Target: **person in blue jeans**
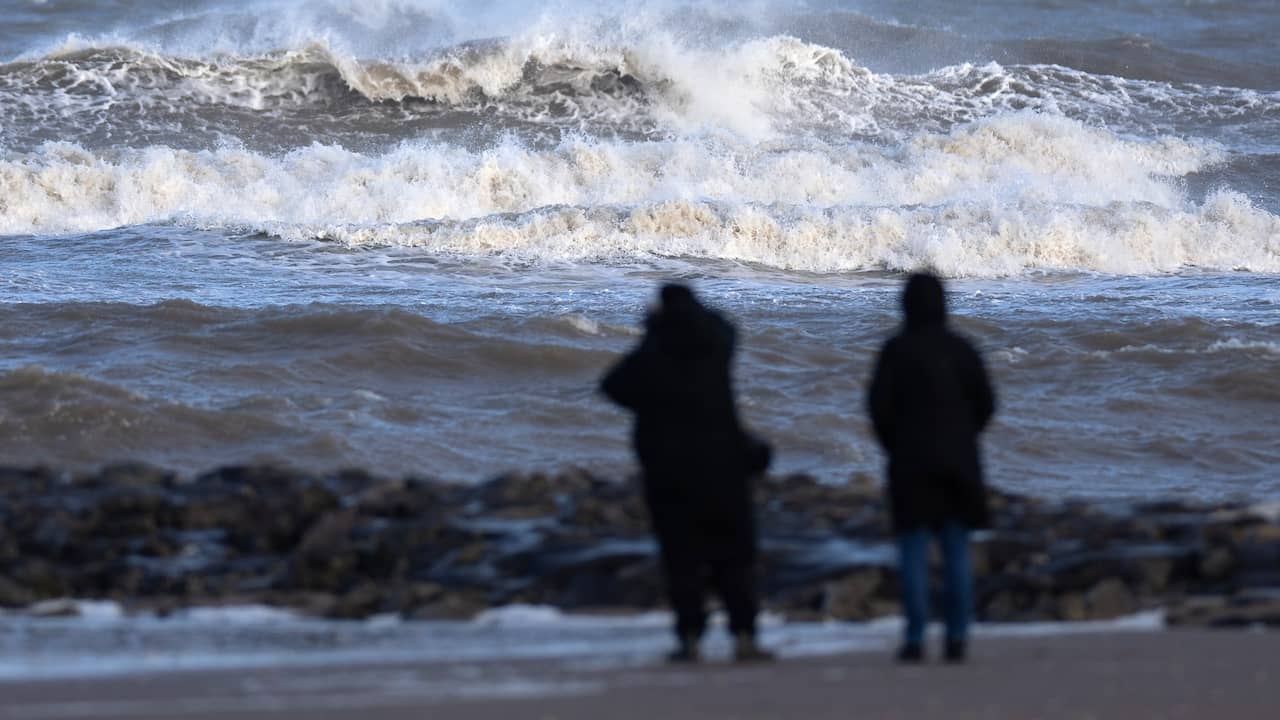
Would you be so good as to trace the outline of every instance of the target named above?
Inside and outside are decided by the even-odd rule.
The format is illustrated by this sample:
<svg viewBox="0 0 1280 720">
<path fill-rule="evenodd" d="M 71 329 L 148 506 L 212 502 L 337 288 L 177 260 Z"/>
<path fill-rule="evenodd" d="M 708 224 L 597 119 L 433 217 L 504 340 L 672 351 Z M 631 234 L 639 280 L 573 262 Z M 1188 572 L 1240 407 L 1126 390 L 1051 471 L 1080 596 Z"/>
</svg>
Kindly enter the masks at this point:
<svg viewBox="0 0 1280 720">
<path fill-rule="evenodd" d="M 989 525 L 989 513 L 977 439 L 995 412 L 995 398 L 984 363 L 970 342 L 948 328 L 943 283 L 932 274 L 911 274 L 901 298 L 906 321 L 898 333 L 885 343 L 877 358 L 867 400 L 875 436 L 888 456 L 888 500 L 899 551 L 899 582 L 906 623 L 905 638 L 897 657 L 904 662 L 918 662 L 924 659 L 924 637 L 929 608 L 928 559 L 930 543 L 936 539 L 941 546 L 946 584 L 946 660 L 964 661 L 974 594 L 969 547 L 969 531 Z"/>
</svg>

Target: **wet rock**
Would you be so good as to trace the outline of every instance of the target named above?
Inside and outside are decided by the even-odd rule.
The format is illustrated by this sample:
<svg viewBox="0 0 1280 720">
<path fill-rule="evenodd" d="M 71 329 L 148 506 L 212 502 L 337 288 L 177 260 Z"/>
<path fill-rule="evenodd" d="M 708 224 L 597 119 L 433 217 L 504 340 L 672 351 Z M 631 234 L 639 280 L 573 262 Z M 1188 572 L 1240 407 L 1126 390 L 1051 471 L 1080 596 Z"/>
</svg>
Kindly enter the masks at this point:
<svg viewBox="0 0 1280 720">
<path fill-rule="evenodd" d="M 1210 581 L 1220 581 L 1232 574 L 1238 564 L 1234 553 L 1229 547 L 1220 545 L 1211 548 L 1200 561 L 1197 568 L 1199 575 L 1203 578 Z"/>
<path fill-rule="evenodd" d="M 64 573 L 52 562 L 34 557 L 26 557 L 11 565 L 8 571 L 9 577 L 16 583 L 25 588 L 37 598 L 54 598 L 67 595 L 71 588 L 64 578 Z"/>
<path fill-rule="evenodd" d="M 648 515 L 641 496 L 634 483 L 597 485 L 592 493 L 574 496 L 572 508 L 564 516 L 565 521 L 573 527 L 600 532 L 622 534 L 636 534 L 648 531 Z"/>
<path fill-rule="evenodd" d="M 855 476 L 849 484 L 827 484 L 805 474 L 794 474 L 775 478 L 768 478 L 756 484 L 757 504 L 761 509 L 762 520 L 782 530 L 800 530 L 834 532 L 839 530 L 854 518 L 867 518 L 868 511 L 874 511 L 881 506 L 883 491 L 866 476 Z M 873 521 L 876 532 L 886 529 L 877 515 Z"/>
<path fill-rule="evenodd" d="M 15 523 L 7 513 L 0 509 L 0 568 L 22 556 L 17 535 L 9 530 Z"/>
<path fill-rule="evenodd" d="M 1182 569 L 1181 578 L 1194 564 L 1196 548 L 1167 545 L 1134 545 L 1122 544 L 1101 550 L 1064 553 L 1035 568 L 1034 572 L 1052 581 L 1053 585 L 1065 591 L 1080 591 L 1093 587 L 1107 578 L 1120 578 L 1126 583 L 1153 593 L 1162 592 L 1169 584 L 1177 567 Z"/>
<path fill-rule="evenodd" d="M 406 615 L 407 619 L 420 620 L 469 620 L 490 607 L 488 594 L 481 590 L 464 588 L 445 590 L 433 600 L 410 610 Z"/>
<path fill-rule="evenodd" d="M 995 622 L 1015 622 L 1052 619 L 1058 615 L 1057 601 L 1051 582 L 1042 576 L 1033 574 L 991 575 L 977 584 L 977 619 Z"/>
<path fill-rule="evenodd" d="M 1090 609 L 1083 594 L 1070 592 L 1057 597 L 1057 602 L 1055 615 L 1056 619 L 1063 621 L 1082 621 L 1090 618 Z"/>
<path fill-rule="evenodd" d="M 825 584 L 823 595 L 823 611 L 827 617 L 840 620 L 865 620 L 876 616 L 874 604 L 877 592 L 884 582 L 883 571 L 875 566 L 861 569 Z"/>
<path fill-rule="evenodd" d="M 1163 592 L 1168 586 L 1175 567 L 1175 558 L 1167 556 L 1151 555 L 1140 556 L 1131 558 L 1135 568 L 1139 585 L 1146 593 L 1157 594 Z"/>
<path fill-rule="evenodd" d="M 367 488 L 358 497 L 355 508 L 363 515 L 402 520 L 407 519 L 423 519 L 448 514 L 457 505 L 460 494 L 459 489 L 444 484 L 409 478 L 410 479 L 389 481 Z"/>
<path fill-rule="evenodd" d="M 527 474 L 507 474 L 494 479 L 480 486 L 472 497 L 472 505 L 482 509 L 487 516 L 512 519 L 555 516 L 559 514 L 570 495 L 590 486 L 591 480 L 589 476 L 577 473 L 552 476 L 540 473 Z"/>
<path fill-rule="evenodd" d="M 355 579 L 354 572 L 358 564 L 358 554 L 351 539 L 359 517 L 353 511 L 347 510 L 328 514 L 316 521 L 303 537 L 290 562 L 286 582 L 289 587 L 311 590 L 336 591 L 349 587 Z"/>
<path fill-rule="evenodd" d="M 131 487 L 152 488 L 169 486 L 177 482 L 177 474 L 169 470 L 145 463 L 137 462 L 125 462 L 108 465 L 87 479 L 98 485 L 112 487 Z"/>
<path fill-rule="evenodd" d="M 1012 532 L 991 536 L 974 544 L 974 553 L 976 562 L 975 574 L 992 574 L 1015 573 L 1024 570 L 1035 556 L 1043 552 L 1045 545 L 1043 540 L 1028 533 L 1016 533 Z"/>
<path fill-rule="evenodd" d="M 36 601 L 36 596 L 25 587 L 3 575 L 0 575 L 0 607 L 13 608 L 24 607 Z"/>
<path fill-rule="evenodd" d="M 654 544 L 648 539 L 635 538 L 557 547 L 543 547 L 504 561 L 504 565 L 514 562 L 523 563 L 530 582 L 518 586 L 512 599 L 569 608 L 589 608 L 613 606 L 638 607 L 652 607 L 658 604 L 662 597 Z"/>
<path fill-rule="evenodd" d="M 1243 588 L 1259 588 L 1280 587 L 1280 525 L 1258 524 L 1240 533 L 1236 545 L 1236 557 L 1235 578 L 1237 586 Z"/>
<path fill-rule="evenodd" d="M 492 603 L 533 602 L 593 611 L 659 606 L 664 599 L 639 483 L 598 478 L 586 472 L 511 474 L 475 487 L 418 478 L 384 479 L 354 469 L 319 476 L 267 465 L 220 468 L 187 482 L 164 469 L 124 463 L 72 479 L 53 470 L 0 469 L 0 579 L 0 602 L 18 604 L 66 596 L 107 598 L 166 607 L 240 601 L 269 602 L 328 617 L 359 617 L 386 611 L 421 617 L 468 617 Z M 1280 587 L 1280 517 L 1241 506 L 1202 507 L 1180 502 L 1155 502 L 1129 508 L 1043 501 L 993 490 L 994 529 L 975 534 L 973 552 L 980 618 L 1007 621 L 1107 617 L 1179 601 L 1191 592 L 1231 598 L 1236 591 Z M 757 487 L 765 607 L 791 617 L 861 619 L 896 610 L 895 557 L 881 488 L 869 474 L 837 485 L 797 475 L 762 479 Z M 1266 615 L 1257 605 L 1246 613 L 1232 605 L 1234 617 Z"/>
<path fill-rule="evenodd" d="M 1133 593 L 1122 580 L 1115 578 L 1109 578 L 1101 581 L 1084 594 L 1084 599 L 1088 618 L 1098 620 L 1111 619 L 1134 613 L 1138 608 L 1138 603 Z"/>
<path fill-rule="evenodd" d="M 287 469 L 264 466 L 235 466 L 216 470 L 198 477 L 187 492 L 183 526 L 189 529 L 223 528 L 227 530 L 230 543 L 242 552 L 283 552 L 291 549 L 319 516 L 338 507 L 341 498 L 322 482 L 308 475 Z"/>
<path fill-rule="evenodd" d="M 411 582 L 399 589 L 400 598 L 399 604 L 403 611 L 408 612 L 429 605 L 442 599 L 447 590 L 444 586 L 435 583 L 423 582 Z"/>
<path fill-rule="evenodd" d="M 51 468 L 40 466 L 32 467 L 0 467 L 0 496 L 11 496 L 15 494 L 26 496 L 42 495 L 61 482 L 63 476 Z"/>
<path fill-rule="evenodd" d="M 1280 627 L 1280 593 L 1243 594 L 1230 597 L 1214 596 L 1189 598 L 1170 607 L 1166 613 L 1166 623 L 1175 626 L 1189 626 L 1230 628 L 1263 626 Z"/>
<path fill-rule="evenodd" d="M 336 597 L 326 616 L 333 619 L 358 619 L 365 618 L 383 611 L 387 604 L 387 595 L 383 587 L 374 583 L 363 583 Z"/>
</svg>

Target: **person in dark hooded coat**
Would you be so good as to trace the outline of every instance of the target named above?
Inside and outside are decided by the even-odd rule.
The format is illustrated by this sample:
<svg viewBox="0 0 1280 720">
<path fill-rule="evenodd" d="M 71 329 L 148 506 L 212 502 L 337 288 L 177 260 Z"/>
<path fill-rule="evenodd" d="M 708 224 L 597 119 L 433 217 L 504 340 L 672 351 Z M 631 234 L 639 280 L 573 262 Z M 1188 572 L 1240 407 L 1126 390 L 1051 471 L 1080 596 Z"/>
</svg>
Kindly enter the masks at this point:
<svg viewBox="0 0 1280 720">
<path fill-rule="evenodd" d="M 686 286 L 668 283 L 660 291 L 660 306 L 646 318 L 646 333 L 639 345 L 608 372 L 600 388 L 611 400 L 635 413 L 633 443 L 642 471 L 645 497 L 659 547 L 668 596 L 674 611 L 679 648 L 670 658 L 677 661 L 696 661 L 707 621 L 704 603 L 708 580 L 719 596 L 728 614 L 738 660 L 762 660 L 771 657 L 756 644 L 756 535 L 751 480 L 769 466 L 770 447 L 742 429 L 737 413 L 731 378 L 731 364 L 735 346 L 735 329 L 722 315 L 703 306 Z"/>
<path fill-rule="evenodd" d="M 884 345 L 876 362 L 867 400 L 875 434 L 888 456 L 888 495 L 894 530 L 898 537 L 902 601 L 907 621 L 904 643 L 898 655 L 903 662 L 923 659 L 923 638 L 928 612 L 927 562 L 929 541 L 935 537 L 941 545 L 947 584 L 945 657 L 951 661 L 964 660 L 972 602 L 972 579 L 968 549 L 968 531 L 990 524 L 977 438 L 995 412 L 995 399 L 983 361 L 972 345 L 947 326 L 944 289 L 937 277 L 927 274 L 912 274 L 901 297 L 906 325 Z"/>
</svg>

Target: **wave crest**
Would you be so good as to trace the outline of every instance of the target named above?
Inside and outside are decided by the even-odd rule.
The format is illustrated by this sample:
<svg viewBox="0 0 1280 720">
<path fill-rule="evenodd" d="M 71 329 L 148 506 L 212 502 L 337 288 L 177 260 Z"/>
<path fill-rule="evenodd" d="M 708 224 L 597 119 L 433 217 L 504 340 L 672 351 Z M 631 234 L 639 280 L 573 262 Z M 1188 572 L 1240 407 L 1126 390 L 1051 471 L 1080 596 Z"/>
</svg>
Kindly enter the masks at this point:
<svg viewBox="0 0 1280 720">
<path fill-rule="evenodd" d="M 438 253 L 509 257 L 525 262 L 572 260 L 605 262 L 655 256 L 707 257 L 819 272 L 932 265 L 953 275 L 1008 275 L 1036 269 L 1150 273 L 1189 267 L 1280 272 L 1280 218 L 1225 189 L 1196 204 L 1175 181 L 1224 161 L 1220 147 L 1164 137 L 1142 142 L 1062 119 L 1022 113 L 966 125 L 948 133 L 921 135 L 900 146 L 753 143 L 727 138 L 638 143 L 578 140 L 540 151 L 512 141 L 478 153 L 449 145 L 408 143 L 384 155 L 366 155 L 319 144 L 276 157 L 238 149 L 192 152 L 163 148 L 97 154 L 70 144 L 48 145 L 38 154 L 0 162 L 0 234 L 59 234 L 163 222 L 270 234 L 290 240 L 322 238 L 357 246 L 407 246 Z"/>
<path fill-rule="evenodd" d="M 457 44 L 417 58 L 365 59 L 314 41 L 296 49 L 246 57 L 182 58 L 122 47 L 73 48 L 33 61 L 0 66 L 0 98 L 15 109 L 0 112 L 30 122 L 49 116 L 100 115 L 104 109 L 135 105 L 181 115 L 205 105 L 261 111 L 324 107 L 339 113 L 369 113 L 389 104 L 393 112 L 426 115 L 444 110 L 478 113 L 526 122 L 647 135 L 722 127 L 754 139 L 799 132 L 897 140 L 921 131 L 944 132 L 960 124 L 1008 112 L 1034 110 L 1142 130 L 1176 128 L 1180 122 L 1256 122 L 1280 118 L 1280 93 L 1169 84 L 1090 74 L 1057 66 L 957 65 L 919 76 L 873 73 L 838 50 L 787 36 L 758 38 L 724 46 L 696 47 L 662 36 L 631 43 L 588 42 L 555 35 L 528 35 Z"/>
</svg>

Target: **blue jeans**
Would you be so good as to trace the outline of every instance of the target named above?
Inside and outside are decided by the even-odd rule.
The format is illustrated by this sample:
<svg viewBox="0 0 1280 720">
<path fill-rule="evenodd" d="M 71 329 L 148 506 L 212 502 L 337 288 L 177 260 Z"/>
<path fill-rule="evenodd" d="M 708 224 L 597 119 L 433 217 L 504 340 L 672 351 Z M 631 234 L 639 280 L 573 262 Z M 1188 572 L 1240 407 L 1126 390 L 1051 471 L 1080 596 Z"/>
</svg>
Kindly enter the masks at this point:
<svg viewBox="0 0 1280 720">
<path fill-rule="evenodd" d="M 969 551 L 969 529 L 959 522 L 949 521 L 939 528 L 919 527 L 899 533 L 898 540 L 901 599 L 906 620 L 905 643 L 918 645 L 923 643 L 929 612 L 928 556 L 930 540 L 936 538 L 941 545 L 946 585 L 946 636 L 949 641 L 964 641 L 967 637 L 973 602 L 973 582 Z"/>
</svg>

